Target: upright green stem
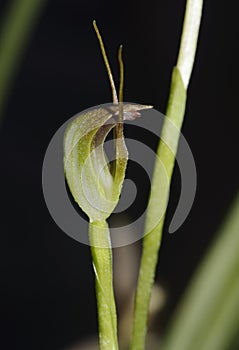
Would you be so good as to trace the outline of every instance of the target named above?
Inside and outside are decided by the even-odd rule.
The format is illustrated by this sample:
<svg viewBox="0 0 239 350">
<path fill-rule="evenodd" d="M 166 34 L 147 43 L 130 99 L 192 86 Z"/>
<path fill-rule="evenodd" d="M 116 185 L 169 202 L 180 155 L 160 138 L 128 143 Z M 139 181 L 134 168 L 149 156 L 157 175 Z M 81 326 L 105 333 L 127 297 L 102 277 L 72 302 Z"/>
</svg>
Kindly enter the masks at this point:
<svg viewBox="0 0 239 350">
<path fill-rule="evenodd" d="M 149 228 L 152 227 L 152 224 L 159 215 L 160 209 L 167 204 L 171 180 L 173 171 L 180 133 L 175 133 L 170 126 L 174 124 L 179 131 L 182 126 L 186 103 L 186 92 L 192 70 L 196 49 L 202 9 L 203 0 L 188 0 L 187 3 L 182 36 L 177 65 L 173 71 L 169 99 L 165 120 L 162 131 L 162 141 L 158 145 L 157 155 L 164 166 L 168 177 L 168 189 L 165 194 L 161 195 L 158 190 L 162 184 L 164 177 L 160 163 L 156 161 L 151 187 L 150 199 L 147 214 L 145 232 L 146 234 L 143 240 L 143 248 L 139 275 L 135 301 L 135 305 L 133 331 L 131 343 L 131 350 L 143 350 L 145 346 L 145 341 L 147 329 L 147 324 L 148 312 L 151 294 L 162 236 L 165 214 L 160 220 L 154 229 L 149 232 Z"/>
<path fill-rule="evenodd" d="M 113 287 L 112 256 L 112 252 L 110 238 L 110 234 L 107 222 L 103 221 L 104 222 L 94 222 L 89 224 L 89 233 L 93 263 L 94 270 L 96 278 L 96 294 L 98 310 L 99 338 L 100 350 L 118 350 L 117 331 L 117 327 L 116 310 Z"/>
<path fill-rule="evenodd" d="M 158 252 L 160 247 L 165 214 L 164 214 L 155 228 L 144 237 L 143 242 L 143 248 L 139 275 L 135 303 L 135 307 L 133 333 L 131 347 L 132 350 L 139 350 L 144 349 L 145 340 L 147 329 L 147 322 L 149 305 L 158 257 Z M 179 128 L 182 122 L 182 118 L 184 114 L 186 95 L 179 71 L 175 68 L 174 68 L 167 115 Z M 151 199 L 149 203 L 146 222 L 146 233 L 147 231 L 147 227 L 150 227 L 154 217 L 158 215 L 159 209 L 162 206 L 166 207 L 168 198 L 167 191 L 165 191 L 162 197 L 158 192 L 158 188 L 162 181 L 164 181 L 164 175 L 161 170 L 160 163 L 156 162 L 152 184 L 151 185 Z M 177 141 L 175 144 L 174 153 L 170 150 L 166 143 L 160 141 L 160 145 L 157 154 L 160 160 L 164 165 L 168 179 L 171 179 L 174 165 L 174 154 L 176 153 Z M 170 133 L 168 133 L 168 121 L 166 118 L 162 132 L 164 135 L 163 139 L 170 139 Z M 169 183 L 164 185 L 169 187 Z M 154 195 L 157 198 L 152 198 Z"/>
<path fill-rule="evenodd" d="M 44 0 L 12 0 L 14 1 L 9 1 L 10 7 L 4 19 L 1 24 L 0 49 L 0 117 L 1 117 L 6 99 L 11 86 L 11 83 L 21 60 L 21 57 L 28 42 L 37 19 L 46 1 Z"/>
</svg>

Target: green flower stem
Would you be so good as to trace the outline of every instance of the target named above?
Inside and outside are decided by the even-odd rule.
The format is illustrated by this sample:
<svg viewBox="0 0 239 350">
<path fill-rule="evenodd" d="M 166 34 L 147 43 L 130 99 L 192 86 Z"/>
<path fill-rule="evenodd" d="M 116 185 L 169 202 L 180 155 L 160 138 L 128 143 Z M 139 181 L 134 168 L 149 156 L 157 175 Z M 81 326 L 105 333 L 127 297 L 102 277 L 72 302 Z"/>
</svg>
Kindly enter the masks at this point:
<svg viewBox="0 0 239 350">
<path fill-rule="evenodd" d="M 216 238 L 194 277 L 181 303 L 163 342 L 162 350 L 223 350 L 228 349 L 234 339 L 238 335 L 239 329 L 239 228 L 239 196 L 238 194 L 235 204 L 226 221 Z"/>
<path fill-rule="evenodd" d="M 147 324 L 148 312 L 152 289 L 161 241 L 165 215 L 161 218 L 159 222 L 153 230 L 149 232 L 149 228 L 161 211 L 162 207 L 166 207 L 168 198 L 178 144 L 180 133 L 175 133 L 175 128 L 169 127 L 173 123 L 180 132 L 182 126 L 186 103 L 186 92 L 192 69 L 195 55 L 200 23 L 203 0 L 189 0 L 187 3 L 182 37 L 177 65 L 173 71 L 169 99 L 166 116 L 162 131 L 162 141 L 158 145 L 157 155 L 165 168 L 169 180 L 167 191 L 161 196 L 158 190 L 162 185 L 163 176 L 160 162 L 156 162 L 151 186 L 150 199 L 147 214 L 145 232 L 145 236 L 143 240 L 143 248 L 139 275 L 135 301 L 134 320 L 132 337 L 131 342 L 131 350 L 143 350 L 145 346 L 145 341 L 147 329 Z"/>
<path fill-rule="evenodd" d="M 15 75 L 25 48 L 29 41 L 32 32 L 36 23 L 36 21 L 42 10 L 46 1 L 44 0 L 12 0 L 14 1 L 9 1 L 10 7 L 1 24 L 0 51 L 0 116 L 2 115 L 3 109 L 6 101 L 7 95 L 11 87 L 11 83 Z"/>
<path fill-rule="evenodd" d="M 93 263 L 94 270 L 96 278 L 96 294 L 98 310 L 99 337 L 100 350 L 118 350 L 117 329 L 116 307 L 115 304 L 113 287 L 112 256 L 112 252 L 110 238 L 110 234 L 107 222 L 105 220 L 100 222 L 94 222 L 89 224 L 89 233 Z"/>
</svg>

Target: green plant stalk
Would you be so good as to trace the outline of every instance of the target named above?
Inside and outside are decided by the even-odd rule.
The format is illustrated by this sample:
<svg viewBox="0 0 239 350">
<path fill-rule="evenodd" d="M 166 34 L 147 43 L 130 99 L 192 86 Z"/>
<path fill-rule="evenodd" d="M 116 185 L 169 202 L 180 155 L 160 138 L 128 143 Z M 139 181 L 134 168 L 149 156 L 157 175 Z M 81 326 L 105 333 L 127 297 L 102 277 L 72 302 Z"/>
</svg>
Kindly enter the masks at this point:
<svg viewBox="0 0 239 350">
<path fill-rule="evenodd" d="M 11 84 L 21 61 L 21 58 L 28 43 L 37 20 L 46 2 L 45 0 L 15 0 L 11 2 L 9 10 L 1 24 L 0 49 L 0 118 L 1 118 L 7 96 L 11 87 Z"/>
<path fill-rule="evenodd" d="M 132 340 L 131 345 L 131 350 L 139 350 L 144 349 L 147 329 L 147 324 L 148 312 L 152 288 L 158 258 L 158 254 L 161 242 L 165 213 L 155 228 L 144 237 L 143 242 L 143 247 L 135 303 L 135 308 Z M 174 70 L 172 80 L 168 109 L 167 110 L 167 116 L 180 127 L 182 122 L 185 108 L 186 98 L 186 94 L 180 74 L 176 67 Z M 157 169 L 161 164 L 157 161 L 154 173 L 153 180 L 151 185 L 151 199 L 148 208 L 146 226 L 146 233 L 151 220 L 158 214 L 159 206 L 163 206 L 166 207 L 168 198 L 165 191 L 163 199 L 158 192 L 158 188 L 161 181 L 164 181 L 164 177 L 161 171 L 161 168 Z M 160 145 L 157 154 L 159 158 L 164 165 L 168 179 L 171 179 L 174 166 L 174 160 L 175 156 L 164 142 L 160 142 Z M 165 134 L 164 139 L 170 137 L 170 134 L 167 135 L 168 129 L 168 122 L 166 119 L 161 134 Z M 176 149 L 177 143 L 174 138 Z M 152 199 L 152 197 L 156 194 L 158 195 Z M 169 184 L 164 185 L 169 186 Z"/>
<path fill-rule="evenodd" d="M 174 317 L 164 340 L 162 350 L 187 350 L 191 349 L 198 350 L 225 350 L 230 346 L 233 340 L 237 336 L 239 329 L 239 228 L 239 196 L 238 194 L 235 204 L 226 221 L 216 238 L 205 258 L 199 267 Z"/>
<path fill-rule="evenodd" d="M 117 329 L 117 323 L 116 310 L 113 287 L 112 254 L 109 229 L 106 220 L 101 222 L 94 222 L 89 224 L 89 234 L 91 249 L 94 270 L 96 278 L 96 294 L 98 310 L 99 344 L 101 350 L 118 350 Z"/>
<path fill-rule="evenodd" d="M 201 17 L 203 0 L 189 0 L 187 3 L 182 36 L 177 65 L 173 71 L 169 99 L 166 113 L 167 117 L 164 122 L 162 133 L 162 140 L 167 142 L 161 141 L 158 146 L 157 155 L 164 166 L 168 177 L 167 191 L 161 196 L 158 190 L 162 186 L 162 182 L 164 178 L 161 167 L 159 162 L 156 162 L 151 186 L 151 191 L 149 205 L 147 211 L 145 234 L 143 241 L 143 247 L 135 301 L 133 330 L 130 350 L 144 350 L 147 328 L 148 312 L 152 289 L 161 241 L 165 215 L 161 218 L 159 222 L 153 230 L 149 232 L 149 228 L 161 211 L 162 207 L 166 207 L 170 189 L 170 185 L 172 177 L 180 133 L 174 133 L 175 128 L 169 127 L 173 123 L 180 132 L 185 112 L 186 100 L 186 92 L 192 70 L 196 49 Z"/>
</svg>

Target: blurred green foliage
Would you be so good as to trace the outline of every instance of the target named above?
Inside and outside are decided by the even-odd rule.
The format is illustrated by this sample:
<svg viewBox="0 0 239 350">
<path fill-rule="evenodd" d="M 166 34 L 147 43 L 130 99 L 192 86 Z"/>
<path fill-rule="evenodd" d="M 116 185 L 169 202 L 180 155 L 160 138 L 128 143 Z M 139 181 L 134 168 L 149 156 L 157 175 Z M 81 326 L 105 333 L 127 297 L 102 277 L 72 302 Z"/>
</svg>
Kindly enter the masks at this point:
<svg viewBox="0 0 239 350">
<path fill-rule="evenodd" d="M 238 335 L 239 331 L 239 194 L 234 204 L 228 214 L 226 221 L 222 226 L 219 233 L 197 271 L 172 321 L 172 323 L 164 340 L 163 350 L 226 350 L 230 348 Z"/>
<path fill-rule="evenodd" d="M 9 2 L 7 12 L 6 14 L 2 14 L 1 18 L 0 33 L 0 121 L 4 110 L 13 80 L 16 74 L 26 47 L 34 31 L 34 29 L 40 14 L 47 0 L 13 0 Z"/>
</svg>

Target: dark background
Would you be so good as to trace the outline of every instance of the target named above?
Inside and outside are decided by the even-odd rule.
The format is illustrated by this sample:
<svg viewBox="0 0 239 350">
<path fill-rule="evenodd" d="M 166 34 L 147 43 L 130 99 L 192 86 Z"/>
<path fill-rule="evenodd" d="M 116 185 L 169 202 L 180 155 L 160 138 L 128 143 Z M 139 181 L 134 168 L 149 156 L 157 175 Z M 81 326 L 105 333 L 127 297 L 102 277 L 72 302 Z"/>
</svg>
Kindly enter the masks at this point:
<svg viewBox="0 0 239 350">
<path fill-rule="evenodd" d="M 117 49 L 119 43 L 124 43 L 125 79 L 125 100 L 153 105 L 161 112 L 165 111 L 172 67 L 176 62 L 184 10 L 185 1 L 174 0 L 162 1 L 124 1 L 48 0 L 22 60 L 9 97 L 0 131 L 1 179 L 1 191 L 0 282 L 1 286 L 0 313 L 1 330 L 0 349 L 59 350 L 96 332 L 97 328 L 93 278 L 89 248 L 72 240 L 57 227 L 47 210 L 41 189 L 41 169 L 45 151 L 54 132 L 71 116 L 91 106 L 109 102 L 111 95 L 98 44 L 92 28 L 92 20 L 96 18 L 103 34 L 113 71 L 118 76 Z M 206 0 L 205 3 L 197 56 L 188 94 L 187 109 L 183 132 L 193 152 L 197 166 L 198 184 L 196 199 L 189 217 L 177 233 L 169 236 L 166 229 L 160 255 L 160 266 L 157 279 L 165 286 L 169 295 L 164 318 L 166 325 L 197 264 L 201 259 L 223 218 L 238 189 L 238 161 L 237 152 L 239 144 L 238 133 L 238 24 L 236 2 Z M 175 208 L 180 180 L 177 169 L 174 178 L 166 227 L 167 228 Z M 0 20 L 4 17 L 9 1 L 0 1 Z"/>
</svg>

